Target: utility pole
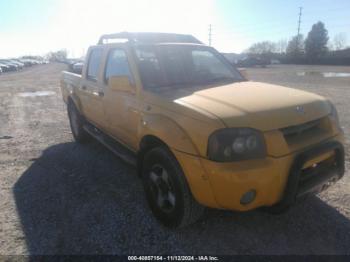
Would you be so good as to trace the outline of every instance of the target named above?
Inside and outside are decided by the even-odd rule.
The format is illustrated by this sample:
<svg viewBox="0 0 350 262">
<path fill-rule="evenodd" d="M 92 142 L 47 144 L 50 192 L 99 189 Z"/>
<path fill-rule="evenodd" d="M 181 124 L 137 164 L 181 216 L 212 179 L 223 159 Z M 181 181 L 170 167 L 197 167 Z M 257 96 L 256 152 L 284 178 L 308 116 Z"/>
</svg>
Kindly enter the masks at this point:
<svg viewBox="0 0 350 262">
<path fill-rule="evenodd" d="M 297 35 L 298 45 L 299 47 L 300 32 L 301 21 L 302 11 L 302 7 L 299 7 L 299 15 L 298 26 Z"/>
<path fill-rule="evenodd" d="M 209 46 L 211 46 L 212 40 L 212 26 L 210 23 L 209 28 L 209 33 L 208 38 Z"/>
</svg>

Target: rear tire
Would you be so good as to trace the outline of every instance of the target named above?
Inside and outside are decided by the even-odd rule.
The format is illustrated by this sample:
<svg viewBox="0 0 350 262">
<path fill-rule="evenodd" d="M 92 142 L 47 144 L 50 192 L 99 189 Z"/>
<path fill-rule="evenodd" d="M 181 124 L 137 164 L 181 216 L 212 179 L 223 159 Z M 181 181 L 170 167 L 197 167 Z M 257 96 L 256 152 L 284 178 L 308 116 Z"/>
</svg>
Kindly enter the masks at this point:
<svg viewBox="0 0 350 262">
<path fill-rule="evenodd" d="M 181 168 L 175 157 L 167 148 L 162 146 L 150 150 L 144 157 L 142 168 L 142 179 L 148 203 L 154 215 L 160 223 L 169 228 L 178 228 L 187 226 L 197 221 L 203 214 L 205 208 L 194 199 L 191 193 L 185 177 Z"/>
<path fill-rule="evenodd" d="M 88 133 L 84 130 L 83 126 L 85 121 L 84 120 L 84 119 L 76 107 L 71 101 L 68 105 L 68 113 L 71 130 L 74 138 L 76 142 L 81 143 L 86 143 L 89 139 L 90 138 Z"/>
</svg>

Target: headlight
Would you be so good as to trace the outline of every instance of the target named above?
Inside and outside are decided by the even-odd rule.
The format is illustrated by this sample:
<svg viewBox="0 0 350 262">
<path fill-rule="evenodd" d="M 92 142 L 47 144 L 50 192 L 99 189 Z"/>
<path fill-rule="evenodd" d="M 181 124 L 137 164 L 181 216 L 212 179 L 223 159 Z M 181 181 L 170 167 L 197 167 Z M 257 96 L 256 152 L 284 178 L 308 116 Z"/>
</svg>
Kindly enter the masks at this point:
<svg viewBox="0 0 350 262">
<path fill-rule="evenodd" d="M 333 122 L 337 128 L 338 127 L 341 131 L 341 127 L 340 124 L 337 110 L 334 105 L 330 102 L 331 110 L 331 112 L 330 117 Z"/>
<path fill-rule="evenodd" d="M 221 162 L 227 162 L 244 160 L 249 159 L 262 158 L 266 156 L 266 148 L 264 139 L 262 133 L 254 129 L 246 128 L 234 128 L 230 129 L 223 129 L 216 131 L 209 137 L 208 146 L 208 156 L 210 160 Z"/>
</svg>

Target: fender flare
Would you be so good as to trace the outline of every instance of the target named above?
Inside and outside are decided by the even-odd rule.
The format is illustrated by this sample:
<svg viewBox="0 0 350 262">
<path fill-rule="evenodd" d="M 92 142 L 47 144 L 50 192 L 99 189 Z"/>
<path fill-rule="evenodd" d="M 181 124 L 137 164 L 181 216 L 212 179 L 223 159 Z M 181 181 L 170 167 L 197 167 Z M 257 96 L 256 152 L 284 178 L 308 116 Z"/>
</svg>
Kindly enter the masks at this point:
<svg viewBox="0 0 350 262">
<path fill-rule="evenodd" d="M 167 117 L 157 114 L 150 115 L 144 115 L 141 121 L 139 129 L 139 137 L 142 142 L 142 138 L 146 136 L 152 136 L 156 137 L 169 147 L 169 148 L 186 153 L 193 155 L 199 155 L 199 152 L 188 133 L 177 123 L 173 120 Z"/>
<path fill-rule="evenodd" d="M 143 117 L 139 131 L 140 142 L 137 163 L 137 167 L 138 175 L 141 176 L 142 172 L 142 163 L 145 153 L 151 148 L 158 146 L 164 146 L 168 147 L 183 170 L 187 183 L 194 198 L 201 204 L 212 207 L 217 207 L 216 201 L 209 181 L 207 175 L 203 169 L 199 168 L 201 165 L 199 158 L 200 154 L 199 151 L 187 132 L 177 123 L 172 119 L 159 115 L 150 115 Z M 183 161 L 186 155 L 187 160 Z M 148 143 L 144 143 L 148 139 Z"/>
</svg>

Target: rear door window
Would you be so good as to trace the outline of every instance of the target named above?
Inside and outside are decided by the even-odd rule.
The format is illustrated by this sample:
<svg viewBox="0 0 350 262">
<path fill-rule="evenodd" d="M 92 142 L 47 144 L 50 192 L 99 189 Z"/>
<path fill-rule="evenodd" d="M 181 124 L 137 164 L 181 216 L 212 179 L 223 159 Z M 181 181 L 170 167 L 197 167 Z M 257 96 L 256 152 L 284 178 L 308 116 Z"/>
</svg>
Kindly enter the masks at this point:
<svg viewBox="0 0 350 262">
<path fill-rule="evenodd" d="M 95 49 L 91 51 L 89 59 L 87 73 L 87 77 L 88 79 L 93 81 L 97 81 L 98 77 L 99 70 L 101 62 L 102 56 L 102 49 Z"/>
<path fill-rule="evenodd" d="M 105 72 L 105 82 L 108 83 L 109 78 L 113 76 L 128 76 L 130 81 L 133 82 L 133 79 L 129 66 L 127 55 L 124 50 L 120 49 L 114 49 L 110 51 L 108 56 L 107 61 Z"/>
</svg>

